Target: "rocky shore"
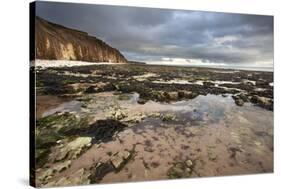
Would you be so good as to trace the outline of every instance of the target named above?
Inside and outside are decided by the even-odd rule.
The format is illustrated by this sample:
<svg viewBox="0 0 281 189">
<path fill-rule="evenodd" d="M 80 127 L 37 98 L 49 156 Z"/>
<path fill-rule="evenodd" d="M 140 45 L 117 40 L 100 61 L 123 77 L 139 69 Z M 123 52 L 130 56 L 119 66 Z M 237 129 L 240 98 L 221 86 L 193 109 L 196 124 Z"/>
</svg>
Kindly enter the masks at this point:
<svg viewBox="0 0 281 189">
<path fill-rule="evenodd" d="M 136 64 L 120 64 L 118 65 L 97 65 L 47 68 L 36 66 L 36 77 L 37 107 L 40 111 L 37 115 L 36 128 L 36 182 L 39 187 L 115 182 L 182 178 L 272 172 L 273 164 L 273 72 L 226 70 L 203 68 L 190 68 L 140 65 Z"/>
<path fill-rule="evenodd" d="M 201 68 L 185 68 L 158 66 L 134 65 L 94 65 L 68 68 L 68 67 L 44 69 L 37 68 L 37 85 L 39 94 L 50 94 L 63 96 L 68 95 L 78 95 L 110 91 L 126 93 L 136 92 L 140 94 L 140 103 L 145 103 L 145 101 L 152 100 L 162 102 L 167 102 L 187 99 L 192 99 L 199 95 L 216 94 L 214 95 L 225 94 L 231 94 L 237 105 L 242 106 L 246 101 L 267 109 L 273 110 L 273 72 L 245 71 L 239 71 L 231 70 L 219 72 L 217 69 Z"/>
</svg>

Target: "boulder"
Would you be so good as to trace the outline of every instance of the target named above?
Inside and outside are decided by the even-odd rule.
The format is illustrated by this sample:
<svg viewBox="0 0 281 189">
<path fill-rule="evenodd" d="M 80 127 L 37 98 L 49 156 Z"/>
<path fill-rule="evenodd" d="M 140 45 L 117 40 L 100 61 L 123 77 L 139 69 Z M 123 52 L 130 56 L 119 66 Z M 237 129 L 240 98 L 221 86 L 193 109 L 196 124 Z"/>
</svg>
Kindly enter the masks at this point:
<svg viewBox="0 0 281 189">
<path fill-rule="evenodd" d="M 128 115 L 127 118 L 126 117 L 123 121 L 131 123 L 139 123 L 143 120 L 144 120 L 146 116 L 142 114 L 137 114 L 139 115 Z"/>
<path fill-rule="evenodd" d="M 138 99 L 137 103 L 140 104 L 144 104 L 148 101 L 146 100 L 141 98 L 139 99 Z"/>
<path fill-rule="evenodd" d="M 165 114 L 161 116 L 162 121 L 174 121 L 176 118 L 176 116 L 172 114 Z"/>
<path fill-rule="evenodd" d="M 124 150 L 126 151 L 119 152 L 112 157 L 110 161 L 111 161 L 112 164 L 116 170 L 120 170 L 126 163 L 130 158 L 132 156 L 132 152 L 130 151 Z"/>
<path fill-rule="evenodd" d="M 208 148 L 207 153 L 209 160 L 215 161 L 217 159 L 217 155 L 215 154 L 216 153 L 211 150 L 209 149 Z"/>
<path fill-rule="evenodd" d="M 53 177 L 54 173 L 55 175 L 55 170 L 51 168 L 44 170 L 40 175 L 39 173 L 38 180 L 41 182 L 43 182 L 48 180 Z"/>
<path fill-rule="evenodd" d="M 179 92 L 178 90 L 178 94 L 179 98 L 185 98 L 186 95 L 187 97 L 188 93 L 188 92 L 184 90 L 180 90 Z"/>
<path fill-rule="evenodd" d="M 92 173 L 90 177 L 91 183 L 96 183 L 98 182 L 107 174 L 114 171 L 115 170 L 111 162 L 107 162 L 103 163 L 101 162 L 97 164 L 95 168 L 93 168 Z"/>
<path fill-rule="evenodd" d="M 107 91 L 111 91 L 116 89 L 115 86 L 108 82 L 100 82 L 93 84 L 84 91 L 87 93 L 94 93 Z"/>
<path fill-rule="evenodd" d="M 264 108 L 271 110 L 273 110 L 273 103 L 272 99 L 264 97 L 259 97 L 261 96 L 254 95 L 253 97 L 252 95 L 251 102 L 256 104 Z"/>
<path fill-rule="evenodd" d="M 192 99 L 198 96 L 198 94 L 194 92 L 190 91 L 183 90 L 179 90 L 178 92 L 178 96 L 179 98 Z"/>
<path fill-rule="evenodd" d="M 204 81 L 203 84 L 203 86 L 209 87 L 214 86 L 216 85 L 212 82 Z"/>
<path fill-rule="evenodd" d="M 238 95 L 240 99 L 241 99 L 245 102 L 248 102 L 249 101 L 248 97 L 245 93 L 241 93 Z"/>
<path fill-rule="evenodd" d="M 235 104 L 239 106 L 243 106 L 244 105 L 244 101 L 241 99 L 235 99 Z"/>
<path fill-rule="evenodd" d="M 151 97 L 152 95 L 152 98 L 156 99 L 158 101 L 167 101 L 165 94 L 164 96 L 165 93 L 161 91 L 152 91 L 150 95 Z"/>
<path fill-rule="evenodd" d="M 167 100 L 175 101 L 178 100 L 179 96 L 178 97 L 178 92 L 164 92 L 164 96 L 165 96 Z"/>
<path fill-rule="evenodd" d="M 193 167 L 193 164 L 192 160 L 189 160 L 185 161 L 186 166 L 190 168 L 191 167 Z"/>
<path fill-rule="evenodd" d="M 127 117 L 125 113 L 119 109 L 117 110 L 116 111 L 112 113 L 114 119 L 119 120 L 123 119 L 123 118 Z"/>
<path fill-rule="evenodd" d="M 245 105 L 244 104 L 244 102 L 248 102 L 249 100 L 246 94 L 242 93 L 239 94 L 235 95 L 232 96 L 232 97 L 234 100 L 236 105 L 241 106 Z"/>
<path fill-rule="evenodd" d="M 115 169 L 120 169 L 124 161 L 125 160 L 121 157 L 117 155 L 115 156 L 111 159 L 111 162 Z"/>
<path fill-rule="evenodd" d="M 270 100 L 269 99 L 265 97 L 262 97 L 256 95 L 252 96 L 251 101 L 251 102 L 256 103 L 264 104 L 265 105 L 269 105 L 270 104 Z"/>
<path fill-rule="evenodd" d="M 69 160 L 56 164 L 53 168 L 53 170 L 56 172 L 61 172 L 70 167 L 71 163 L 71 161 Z"/>
<path fill-rule="evenodd" d="M 222 94 L 222 97 L 227 97 L 229 95 L 225 94 Z"/>
<path fill-rule="evenodd" d="M 156 118 L 161 116 L 162 115 L 158 112 L 153 112 L 148 115 L 151 117 L 155 117 Z"/>
<path fill-rule="evenodd" d="M 241 83 L 245 85 L 249 85 L 253 86 L 255 83 L 256 82 L 245 79 L 242 79 L 241 82 Z"/>
<path fill-rule="evenodd" d="M 187 165 L 183 162 L 178 162 L 176 163 L 169 169 L 167 175 L 168 173 L 169 178 L 173 179 L 178 178 L 187 178 L 191 176 L 192 170 L 189 166 L 188 168 Z"/>
<path fill-rule="evenodd" d="M 270 83 L 264 80 L 257 80 L 256 82 L 256 86 L 264 88 L 262 87 L 268 87 L 269 84 Z"/>
<path fill-rule="evenodd" d="M 55 156 L 56 156 L 55 160 L 58 161 L 60 161 L 66 158 L 71 159 L 75 159 L 82 153 L 84 149 L 88 148 L 92 145 L 91 140 L 92 142 L 92 138 L 90 137 L 79 137 L 67 143 L 63 145 L 63 144 L 57 147 L 56 148 Z"/>
<path fill-rule="evenodd" d="M 128 126 L 115 119 L 107 119 L 105 120 L 97 120 L 97 121 L 88 127 L 90 128 L 85 131 L 85 134 L 89 134 L 94 137 L 95 142 L 99 143 L 100 142 L 106 142 L 110 141 L 114 139 L 117 133 L 118 133 L 123 130 Z"/>
</svg>

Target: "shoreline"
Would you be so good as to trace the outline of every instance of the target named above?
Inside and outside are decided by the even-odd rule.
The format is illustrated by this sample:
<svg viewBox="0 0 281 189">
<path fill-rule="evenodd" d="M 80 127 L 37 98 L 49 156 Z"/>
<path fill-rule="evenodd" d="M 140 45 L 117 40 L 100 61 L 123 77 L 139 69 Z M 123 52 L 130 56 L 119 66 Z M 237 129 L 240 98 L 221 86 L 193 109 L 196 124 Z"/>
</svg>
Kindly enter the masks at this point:
<svg viewBox="0 0 281 189">
<path fill-rule="evenodd" d="M 84 61 L 66 60 L 44 60 L 38 59 L 36 60 L 34 62 L 34 60 L 30 62 L 31 67 L 32 66 L 46 68 L 66 67 L 84 66 L 99 65 L 112 65 L 119 64 L 117 65 L 129 64 L 127 63 L 120 63 L 102 62 L 88 62 Z"/>
<path fill-rule="evenodd" d="M 274 68 L 260 67 L 261 68 L 255 67 L 230 67 L 224 66 L 226 67 L 218 66 L 212 66 L 192 65 L 180 65 L 174 64 L 176 65 L 168 64 L 147 64 L 147 63 L 144 65 L 155 66 L 163 66 L 176 67 L 193 68 L 197 68 L 214 69 L 225 70 L 242 71 L 247 71 L 264 72 L 274 72 Z"/>
<path fill-rule="evenodd" d="M 243 71 L 267 72 L 273 72 L 275 68 L 259 67 L 231 67 L 212 66 L 192 65 L 181 65 L 173 64 L 175 65 L 169 64 L 161 64 L 141 63 L 123 63 L 103 62 L 88 62 L 84 61 L 68 60 L 49 60 L 35 59 L 37 60 L 33 60 L 30 62 L 30 66 L 40 67 L 44 69 L 45 68 L 66 67 L 82 66 L 99 65 L 122 65 L 126 64 L 130 65 L 130 64 L 134 65 L 147 66 L 163 66 L 174 67 L 193 68 L 214 69 L 224 70 Z"/>
</svg>

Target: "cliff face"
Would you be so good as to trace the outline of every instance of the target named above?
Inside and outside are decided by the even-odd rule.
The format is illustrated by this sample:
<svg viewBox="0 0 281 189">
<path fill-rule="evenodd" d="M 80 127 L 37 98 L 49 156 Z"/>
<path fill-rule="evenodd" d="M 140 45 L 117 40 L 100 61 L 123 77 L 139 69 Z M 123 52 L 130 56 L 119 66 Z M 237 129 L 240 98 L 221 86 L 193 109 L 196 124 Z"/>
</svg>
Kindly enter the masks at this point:
<svg viewBox="0 0 281 189">
<path fill-rule="evenodd" d="M 35 24 L 35 35 L 36 55 L 36 59 L 61 60 L 74 60 L 94 62 L 107 62 L 126 63 L 127 61 L 125 57 L 116 49 L 111 47 L 101 40 L 87 34 L 87 33 L 72 29 L 56 24 L 47 21 L 41 18 L 36 17 Z"/>
</svg>

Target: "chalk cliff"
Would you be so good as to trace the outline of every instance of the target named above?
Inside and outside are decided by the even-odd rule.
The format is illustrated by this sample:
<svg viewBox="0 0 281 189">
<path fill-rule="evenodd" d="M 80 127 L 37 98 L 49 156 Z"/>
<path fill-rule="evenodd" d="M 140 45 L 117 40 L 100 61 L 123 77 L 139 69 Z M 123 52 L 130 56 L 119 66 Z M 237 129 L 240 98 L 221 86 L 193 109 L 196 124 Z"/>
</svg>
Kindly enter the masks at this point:
<svg viewBox="0 0 281 189">
<path fill-rule="evenodd" d="M 89 35 L 85 32 L 72 29 L 53 23 L 47 21 L 39 17 L 35 17 L 35 39 L 36 55 L 36 59 L 59 60 L 74 60 L 94 62 L 105 62 L 126 63 L 127 61 L 126 59 L 117 49 L 113 48 L 101 40 L 93 36 Z"/>
</svg>

